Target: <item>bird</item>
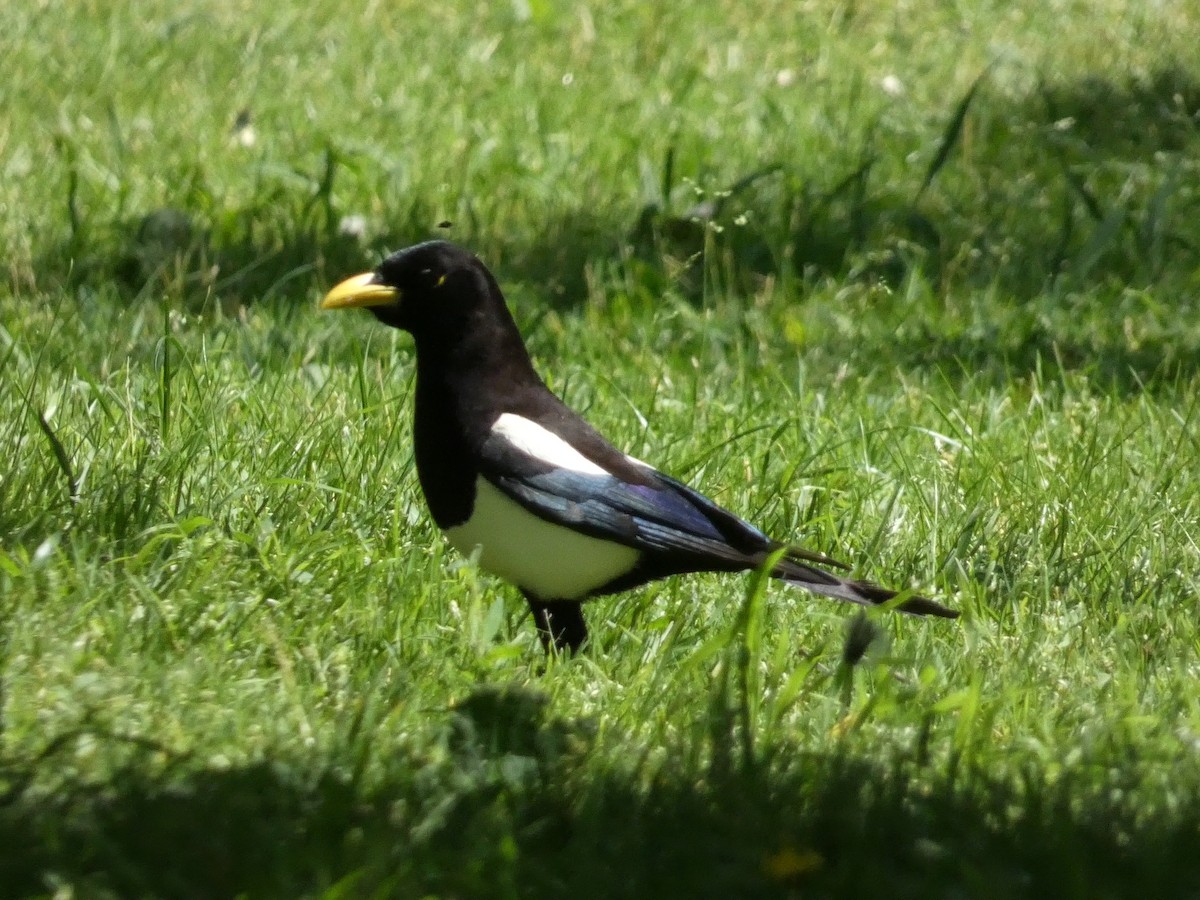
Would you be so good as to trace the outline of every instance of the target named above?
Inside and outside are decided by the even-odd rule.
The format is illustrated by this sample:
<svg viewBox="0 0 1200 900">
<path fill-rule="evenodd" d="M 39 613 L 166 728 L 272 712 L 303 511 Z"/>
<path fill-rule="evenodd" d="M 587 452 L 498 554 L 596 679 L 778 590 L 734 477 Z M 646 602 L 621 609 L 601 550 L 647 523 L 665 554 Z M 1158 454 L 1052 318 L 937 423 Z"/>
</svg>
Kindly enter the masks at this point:
<svg viewBox="0 0 1200 900">
<path fill-rule="evenodd" d="M 413 443 L 417 476 L 433 520 L 452 546 L 487 572 L 515 585 L 526 599 L 545 652 L 573 655 L 589 640 L 582 602 L 678 574 L 756 570 L 772 559 L 770 576 L 821 595 L 866 606 L 888 603 L 898 593 L 870 582 L 833 575 L 827 568 L 850 569 L 842 562 L 774 539 L 690 486 L 619 450 L 548 388 L 536 370 L 495 276 L 474 253 L 448 240 L 433 240 L 391 253 L 373 270 L 342 280 L 319 301 L 323 310 L 366 309 L 380 322 L 412 334 L 416 359 Z M 914 595 L 896 601 L 904 612 L 953 619 L 960 613 L 926 597 Z"/>
</svg>

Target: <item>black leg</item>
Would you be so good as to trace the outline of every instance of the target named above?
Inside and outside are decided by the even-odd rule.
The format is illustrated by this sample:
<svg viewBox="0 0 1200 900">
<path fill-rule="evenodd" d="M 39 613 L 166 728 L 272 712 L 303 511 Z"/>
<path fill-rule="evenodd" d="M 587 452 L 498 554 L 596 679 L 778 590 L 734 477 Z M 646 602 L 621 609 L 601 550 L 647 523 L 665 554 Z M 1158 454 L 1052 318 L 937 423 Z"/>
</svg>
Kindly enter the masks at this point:
<svg viewBox="0 0 1200 900">
<path fill-rule="evenodd" d="M 576 601 L 558 601 L 544 602 L 526 595 L 543 647 L 549 653 L 553 649 L 559 652 L 577 653 L 587 638 L 587 628 L 582 612 L 581 603 Z"/>
</svg>

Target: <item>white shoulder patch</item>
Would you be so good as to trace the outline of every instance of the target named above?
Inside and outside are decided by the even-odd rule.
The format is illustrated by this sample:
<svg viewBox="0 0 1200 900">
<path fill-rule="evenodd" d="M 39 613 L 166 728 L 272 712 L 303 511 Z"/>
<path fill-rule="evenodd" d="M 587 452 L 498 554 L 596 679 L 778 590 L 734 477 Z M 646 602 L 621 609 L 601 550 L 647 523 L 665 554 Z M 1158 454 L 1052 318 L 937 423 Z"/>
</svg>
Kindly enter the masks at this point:
<svg viewBox="0 0 1200 900">
<path fill-rule="evenodd" d="M 498 417 L 491 430 L 502 437 L 521 452 L 555 467 L 590 475 L 606 475 L 610 474 L 600 466 L 585 457 L 564 440 L 539 424 L 516 414 L 504 413 Z"/>
</svg>

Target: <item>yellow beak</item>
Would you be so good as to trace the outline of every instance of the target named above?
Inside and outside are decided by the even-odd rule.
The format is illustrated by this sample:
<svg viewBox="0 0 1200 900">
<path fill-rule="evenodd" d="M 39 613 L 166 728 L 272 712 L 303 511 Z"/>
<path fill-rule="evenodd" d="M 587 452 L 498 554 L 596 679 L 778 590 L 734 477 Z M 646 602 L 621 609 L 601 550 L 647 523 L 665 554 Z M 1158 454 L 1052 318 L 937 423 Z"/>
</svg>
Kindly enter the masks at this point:
<svg viewBox="0 0 1200 900">
<path fill-rule="evenodd" d="M 320 302 L 320 308 L 326 310 L 333 309 L 364 308 L 396 303 L 400 298 L 400 292 L 392 287 L 378 282 L 375 272 L 367 272 L 344 280 L 331 289 Z"/>
</svg>

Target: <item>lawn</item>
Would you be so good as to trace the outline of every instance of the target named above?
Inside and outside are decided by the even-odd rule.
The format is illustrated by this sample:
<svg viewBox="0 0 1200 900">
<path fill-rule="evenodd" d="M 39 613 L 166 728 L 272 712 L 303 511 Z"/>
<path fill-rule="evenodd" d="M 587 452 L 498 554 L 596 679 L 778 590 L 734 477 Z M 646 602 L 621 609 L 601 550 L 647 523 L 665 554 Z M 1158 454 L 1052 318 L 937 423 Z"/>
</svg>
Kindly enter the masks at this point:
<svg viewBox="0 0 1200 900">
<path fill-rule="evenodd" d="M 10 462 L 0 472 L 0 895 L 16 897 L 1200 897 L 1200 63 L 1200 12 L 1181 2 L 810 2 L 398 4 L 103 3 L 6 3 L 0 143 L 0 442 Z M 588 605 L 594 643 L 581 658 L 545 660 L 520 596 L 455 556 L 428 519 L 411 462 L 412 341 L 362 315 L 318 313 L 321 292 L 399 247 L 440 235 L 472 247 L 497 274 L 546 381 L 621 447 L 690 482 L 774 535 L 853 562 L 860 576 L 925 592 L 963 612 L 957 623 L 854 610 L 750 575 L 677 578 Z"/>
</svg>

